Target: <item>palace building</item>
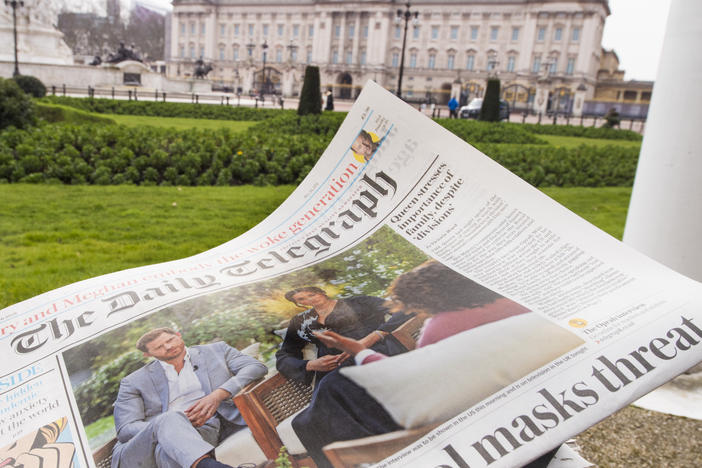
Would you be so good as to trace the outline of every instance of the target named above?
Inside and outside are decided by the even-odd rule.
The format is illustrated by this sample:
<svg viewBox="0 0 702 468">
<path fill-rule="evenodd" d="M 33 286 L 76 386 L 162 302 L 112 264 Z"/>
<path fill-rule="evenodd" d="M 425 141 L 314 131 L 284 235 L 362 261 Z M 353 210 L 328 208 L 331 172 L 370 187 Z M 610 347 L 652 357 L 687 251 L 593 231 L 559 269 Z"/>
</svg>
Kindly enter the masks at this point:
<svg viewBox="0 0 702 468">
<path fill-rule="evenodd" d="M 587 101 L 595 97 L 604 58 L 610 58 L 601 47 L 603 28 L 610 12 L 607 0 L 428 0 L 412 2 L 406 15 L 406 3 L 397 1 L 277 0 L 175 0 L 167 32 L 167 74 L 174 79 L 192 77 L 196 60 L 201 58 L 214 67 L 207 78 L 220 87 L 246 93 L 279 94 L 292 97 L 300 93 L 306 64 L 319 65 L 323 87 L 332 89 L 336 98 L 352 99 L 368 79 L 396 92 L 407 23 L 402 86 L 402 96 L 409 101 L 446 103 L 452 95 L 465 101 L 483 95 L 486 78 L 495 75 L 500 78 L 504 97 L 514 109 L 524 108 L 537 112 L 557 111 L 580 115 Z"/>
</svg>

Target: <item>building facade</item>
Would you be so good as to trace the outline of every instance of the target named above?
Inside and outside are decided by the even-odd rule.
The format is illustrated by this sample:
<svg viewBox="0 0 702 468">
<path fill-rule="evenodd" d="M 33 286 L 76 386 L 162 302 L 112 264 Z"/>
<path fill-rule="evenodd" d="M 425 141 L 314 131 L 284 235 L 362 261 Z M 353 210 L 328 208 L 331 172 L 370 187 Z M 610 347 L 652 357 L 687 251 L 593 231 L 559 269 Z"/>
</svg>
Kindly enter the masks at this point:
<svg viewBox="0 0 702 468">
<path fill-rule="evenodd" d="M 402 94 L 405 99 L 418 102 L 427 99 L 445 104 L 452 95 L 466 100 L 483 95 L 486 78 L 495 74 L 501 79 L 504 98 L 516 109 L 523 107 L 538 112 L 559 111 L 580 115 L 585 101 L 594 97 L 603 52 L 601 42 L 605 21 L 610 12 L 607 0 L 493 0 L 439 1 L 425 0 L 411 3 L 410 10 L 413 14 L 407 24 Z M 279 93 L 287 97 L 299 94 L 306 64 L 319 65 L 323 87 L 333 89 L 336 98 L 353 98 L 367 80 L 372 79 L 393 92 L 397 89 L 406 21 L 398 18 L 398 10 L 405 10 L 405 4 L 399 1 L 269 0 L 174 0 L 168 35 L 167 74 L 175 79 L 193 75 L 195 61 L 200 58 L 214 66 L 208 78 L 216 84 L 245 93 Z"/>
</svg>

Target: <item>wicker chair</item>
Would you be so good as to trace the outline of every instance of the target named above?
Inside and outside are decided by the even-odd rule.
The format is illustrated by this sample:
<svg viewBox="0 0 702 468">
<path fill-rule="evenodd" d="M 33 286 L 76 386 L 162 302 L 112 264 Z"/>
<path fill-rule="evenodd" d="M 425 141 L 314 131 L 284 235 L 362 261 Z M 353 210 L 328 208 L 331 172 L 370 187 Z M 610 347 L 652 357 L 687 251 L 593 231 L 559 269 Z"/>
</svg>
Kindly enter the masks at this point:
<svg viewBox="0 0 702 468">
<path fill-rule="evenodd" d="M 251 431 L 254 438 L 266 456 L 272 459 L 277 458 L 280 448 L 284 445 L 276 429 L 279 424 L 307 406 L 311 399 L 313 390 L 312 386 L 307 386 L 297 381 L 287 379 L 279 373 L 275 373 L 259 383 L 251 384 L 234 397 L 234 401 Z M 393 331 L 392 335 L 409 350 L 414 349 L 424 320 L 418 317 L 414 317 L 403 324 Z M 309 466 L 314 466 L 312 460 L 307 458 L 300 463 Z"/>
<path fill-rule="evenodd" d="M 117 441 L 117 438 L 113 438 L 95 451 L 93 453 L 93 457 L 96 467 L 97 468 L 110 468 L 111 464 L 111 459 L 112 451 Z"/>
</svg>

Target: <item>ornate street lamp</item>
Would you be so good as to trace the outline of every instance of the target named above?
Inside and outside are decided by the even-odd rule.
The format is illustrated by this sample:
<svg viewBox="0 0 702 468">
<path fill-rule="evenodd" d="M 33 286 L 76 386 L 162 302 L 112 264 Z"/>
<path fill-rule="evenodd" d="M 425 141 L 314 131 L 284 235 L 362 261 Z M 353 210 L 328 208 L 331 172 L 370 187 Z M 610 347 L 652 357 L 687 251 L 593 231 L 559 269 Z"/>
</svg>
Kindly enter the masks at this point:
<svg viewBox="0 0 702 468">
<path fill-rule="evenodd" d="M 398 97 L 402 98 L 402 81 L 404 69 L 404 63 L 407 33 L 409 20 L 412 19 L 415 26 L 419 23 L 417 11 L 413 12 L 410 11 L 410 4 L 408 1 L 406 4 L 405 12 L 398 8 L 395 20 L 396 24 L 400 25 L 404 19 L 404 31 L 401 55 L 399 75 L 398 79 L 397 94 Z"/>
<path fill-rule="evenodd" d="M 266 73 L 266 69 L 267 53 L 268 45 L 266 40 L 263 41 L 265 42 L 261 45 L 262 49 L 263 66 L 262 75 L 261 96 L 263 96 L 267 90 Z"/>
<path fill-rule="evenodd" d="M 16 11 L 18 7 L 24 7 L 24 1 L 20 0 L 4 0 L 6 6 L 11 6 L 13 13 L 13 25 L 14 47 L 14 66 L 13 77 L 20 74 L 18 67 L 18 52 L 17 29 L 17 18 Z"/>
</svg>

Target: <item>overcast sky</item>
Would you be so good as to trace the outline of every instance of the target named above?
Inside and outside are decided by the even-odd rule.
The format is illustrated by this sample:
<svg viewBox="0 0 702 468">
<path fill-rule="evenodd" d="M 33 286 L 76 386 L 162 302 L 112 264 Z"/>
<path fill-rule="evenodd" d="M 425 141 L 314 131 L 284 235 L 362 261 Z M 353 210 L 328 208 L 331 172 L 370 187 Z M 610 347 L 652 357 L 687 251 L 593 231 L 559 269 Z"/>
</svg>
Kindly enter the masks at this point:
<svg viewBox="0 0 702 468">
<path fill-rule="evenodd" d="M 606 19 L 603 41 L 603 47 L 615 50 L 620 60 L 620 68 L 626 71 L 625 79 L 648 80 L 655 80 L 666 23 L 671 0 L 609 0 L 611 15 Z"/>
<path fill-rule="evenodd" d="M 621 66 L 626 72 L 625 79 L 648 80 L 655 80 L 664 31 L 671 0 L 609 0 L 611 15 L 606 19 L 603 41 L 603 46 L 608 49 L 614 49 L 619 57 Z M 140 0 L 140 2 L 171 9 L 171 4 L 170 0 Z M 122 0 L 124 4 L 131 4 L 132 0 Z"/>
</svg>

